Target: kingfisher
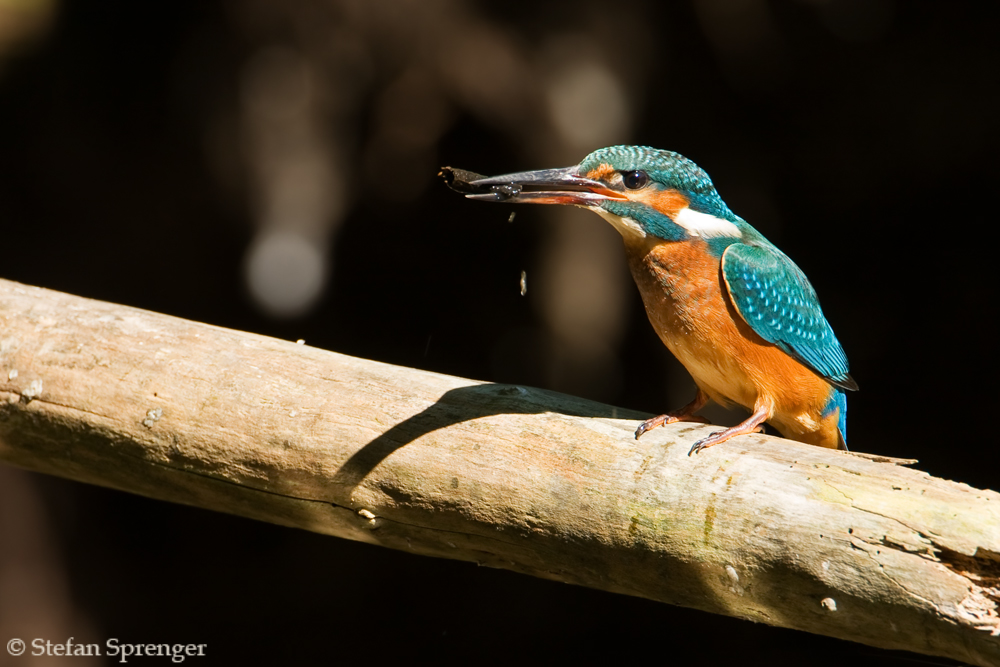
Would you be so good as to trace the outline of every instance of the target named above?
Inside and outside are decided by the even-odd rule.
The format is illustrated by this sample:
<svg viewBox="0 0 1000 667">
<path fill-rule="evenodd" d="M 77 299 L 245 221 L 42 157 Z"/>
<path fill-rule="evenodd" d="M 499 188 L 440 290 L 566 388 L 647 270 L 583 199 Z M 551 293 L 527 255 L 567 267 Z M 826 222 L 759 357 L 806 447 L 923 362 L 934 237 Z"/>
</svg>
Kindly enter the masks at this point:
<svg viewBox="0 0 1000 667">
<path fill-rule="evenodd" d="M 655 427 L 682 421 L 704 421 L 695 414 L 711 400 L 724 406 L 738 404 L 752 413 L 743 423 L 713 433 L 692 445 L 689 455 L 741 435 L 762 430 L 763 422 L 771 424 L 787 438 L 823 447 L 846 450 L 846 391 L 858 390 L 843 349 L 823 313 L 815 289 L 795 263 L 723 202 L 706 172 L 677 152 L 640 146 L 614 146 L 593 151 L 576 166 L 483 177 L 467 171 L 445 169 L 446 181 L 471 199 L 511 203 L 574 205 L 592 210 L 612 225 L 622 236 L 629 266 L 649 319 L 659 338 L 690 374 L 698 388 L 694 399 L 682 408 L 642 422 L 635 432 L 636 439 Z"/>
</svg>

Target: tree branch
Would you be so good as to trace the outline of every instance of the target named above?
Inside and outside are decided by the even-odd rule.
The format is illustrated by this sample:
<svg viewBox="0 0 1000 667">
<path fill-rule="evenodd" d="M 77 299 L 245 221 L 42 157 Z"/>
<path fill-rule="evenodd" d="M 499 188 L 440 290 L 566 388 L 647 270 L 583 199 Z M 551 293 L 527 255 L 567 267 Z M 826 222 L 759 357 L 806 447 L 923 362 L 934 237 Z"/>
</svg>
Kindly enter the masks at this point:
<svg viewBox="0 0 1000 667">
<path fill-rule="evenodd" d="M 150 496 L 427 555 L 466 560 L 553 579 L 884 647 L 946 656 L 978 665 L 1000 665 L 1000 495 L 886 463 L 764 436 L 744 436 L 688 458 L 689 446 L 712 427 L 684 424 L 655 430 L 636 443 L 631 434 L 641 414 L 533 388 L 483 383 L 358 359 L 290 343 L 0 280 L 0 460 L 37 471 Z"/>
</svg>

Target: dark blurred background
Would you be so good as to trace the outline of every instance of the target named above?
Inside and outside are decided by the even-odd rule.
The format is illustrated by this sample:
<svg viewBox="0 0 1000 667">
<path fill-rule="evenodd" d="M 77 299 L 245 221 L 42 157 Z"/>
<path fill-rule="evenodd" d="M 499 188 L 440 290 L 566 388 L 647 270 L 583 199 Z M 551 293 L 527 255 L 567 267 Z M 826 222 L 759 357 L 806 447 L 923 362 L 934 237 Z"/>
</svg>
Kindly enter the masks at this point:
<svg viewBox="0 0 1000 667">
<path fill-rule="evenodd" d="M 530 384 L 656 413 L 687 403 L 694 384 L 655 338 L 629 276 L 616 232 L 594 214 L 574 209 L 507 207 L 465 201 L 434 177 L 445 164 L 489 174 L 574 164 L 593 149 L 619 142 L 676 149 L 706 168 L 729 205 L 789 254 L 811 277 L 863 390 L 849 397 L 852 449 L 920 459 L 919 469 L 979 487 L 998 487 L 996 271 L 991 233 L 996 221 L 1000 48 L 997 3 L 867 0 L 731 0 L 511 3 L 426 0 L 0 1 L 0 277 L 291 340 L 352 355 L 478 379 Z M 331 664 L 396 660 L 483 664 L 656 659 L 668 664 L 916 665 L 915 657 L 458 563 L 422 558 L 3 468 L 0 477 L 0 635 L 102 642 L 208 642 L 212 664 Z M 713 419 L 734 424 L 741 415 L 712 412 Z"/>
</svg>

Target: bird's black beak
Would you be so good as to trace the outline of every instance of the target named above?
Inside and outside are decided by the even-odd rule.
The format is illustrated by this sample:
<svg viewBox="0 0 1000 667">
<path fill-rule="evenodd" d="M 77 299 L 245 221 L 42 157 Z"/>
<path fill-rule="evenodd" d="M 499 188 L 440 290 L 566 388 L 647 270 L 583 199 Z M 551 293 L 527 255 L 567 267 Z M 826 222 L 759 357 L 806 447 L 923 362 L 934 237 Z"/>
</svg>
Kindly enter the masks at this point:
<svg viewBox="0 0 1000 667">
<path fill-rule="evenodd" d="M 606 200 L 627 200 L 624 195 L 611 189 L 604 183 L 578 175 L 578 167 L 521 172 L 491 177 L 481 177 L 461 183 L 466 187 L 466 197 L 472 199 L 509 203 L 566 204 L 582 206 L 595 206 Z"/>
</svg>

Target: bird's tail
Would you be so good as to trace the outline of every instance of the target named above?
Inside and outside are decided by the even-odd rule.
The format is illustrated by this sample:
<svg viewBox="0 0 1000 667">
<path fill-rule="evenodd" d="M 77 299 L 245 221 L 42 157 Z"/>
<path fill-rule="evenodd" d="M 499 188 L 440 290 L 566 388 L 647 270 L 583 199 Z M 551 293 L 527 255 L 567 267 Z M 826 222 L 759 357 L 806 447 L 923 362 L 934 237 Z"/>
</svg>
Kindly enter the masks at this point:
<svg viewBox="0 0 1000 667">
<path fill-rule="evenodd" d="M 838 387 L 832 387 L 832 394 L 827 404 L 824 416 L 829 414 L 836 410 L 838 411 L 838 449 L 848 451 L 846 440 L 846 414 L 847 408 L 845 391 Z"/>
</svg>

